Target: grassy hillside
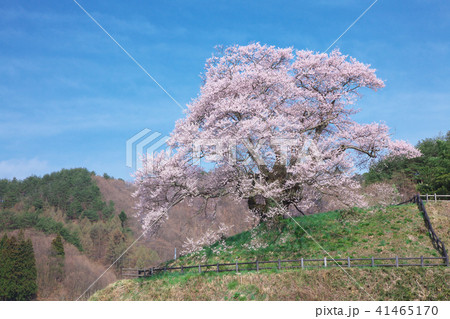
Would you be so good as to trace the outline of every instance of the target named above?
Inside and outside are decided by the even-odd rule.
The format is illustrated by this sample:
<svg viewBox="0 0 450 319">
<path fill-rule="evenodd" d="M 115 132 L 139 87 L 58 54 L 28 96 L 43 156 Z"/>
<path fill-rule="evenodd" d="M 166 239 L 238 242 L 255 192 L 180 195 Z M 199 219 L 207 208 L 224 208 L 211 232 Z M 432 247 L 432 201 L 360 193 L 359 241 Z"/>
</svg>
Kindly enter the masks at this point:
<svg viewBox="0 0 450 319">
<path fill-rule="evenodd" d="M 327 251 L 335 258 L 343 258 L 349 256 L 353 258 L 364 258 L 373 256 L 382 257 L 440 256 L 433 247 L 424 224 L 423 218 L 415 204 L 398 206 L 378 207 L 365 210 L 361 209 L 353 209 L 341 211 L 336 211 L 300 217 L 295 217 L 295 221 L 291 219 L 282 220 L 278 225 L 270 226 L 263 224 L 253 229 L 228 238 L 218 242 L 195 253 L 183 257 L 176 261 L 168 264 L 187 265 L 194 265 L 200 263 L 209 263 L 260 260 L 268 260 L 302 258 L 323 258 L 327 254 L 306 234 L 308 233 Z M 443 232 L 445 228 L 441 230 L 436 224 L 436 232 Z M 297 222 L 305 229 L 298 227 Z"/>
<path fill-rule="evenodd" d="M 417 267 L 407 268 L 351 268 L 345 270 L 364 288 L 365 292 L 361 289 L 339 268 L 322 268 L 298 270 L 263 270 L 259 272 L 225 273 L 167 273 L 144 279 L 121 280 L 96 293 L 90 300 L 371 300 L 367 293 L 376 300 L 450 300 L 450 267 L 423 268 Z M 416 206 L 412 205 L 381 207 L 364 210 L 337 211 L 294 218 L 297 222 L 321 244 L 333 257 L 408 256 L 438 256 L 432 245 L 424 225 L 423 219 Z M 197 252 L 167 263 L 169 265 L 194 265 L 200 263 L 206 263 L 293 258 L 322 258 L 325 254 L 294 221 L 287 219 L 275 226 L 261 225 L 252 230 L 241 233 L 218 242 Z M 427 207 L 436 231 L 447 244 L 450 203 L 428 203 Z"/>
</svg>

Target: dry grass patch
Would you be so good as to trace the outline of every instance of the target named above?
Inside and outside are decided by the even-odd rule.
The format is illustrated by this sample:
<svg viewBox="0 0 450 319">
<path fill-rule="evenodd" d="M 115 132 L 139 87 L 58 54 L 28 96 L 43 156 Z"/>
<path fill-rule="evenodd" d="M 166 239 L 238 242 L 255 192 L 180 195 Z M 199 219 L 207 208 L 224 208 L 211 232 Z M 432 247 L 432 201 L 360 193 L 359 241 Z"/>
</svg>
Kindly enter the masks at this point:
<svg viewBox="0 0 450 319">
<path fill-rule="evenodd" d="M 90 300 L 243 300 L 371 300 L 371 296 L 376 300 L 450 300 L 450 294 L 449 280 L 450 274 L 450 268 L 446 267 L 431 268 L 347 269 L 348 273 L 358 282 L 360 287 L 340 269 L 315 269 L 299 271 L 268 272 L 231 274 L 213 274 L 169 276 L 144 280 L 122 280 L 95 294 Z"/>
<path fill-rule="evenodd" d="M 435 202 L 429 201 L 425 206 L 433 227 L 435 231 L 439 237 L 444 243 L 448 249 L 450 245 L 450 201 L 439 201 Z"/>
</svg>

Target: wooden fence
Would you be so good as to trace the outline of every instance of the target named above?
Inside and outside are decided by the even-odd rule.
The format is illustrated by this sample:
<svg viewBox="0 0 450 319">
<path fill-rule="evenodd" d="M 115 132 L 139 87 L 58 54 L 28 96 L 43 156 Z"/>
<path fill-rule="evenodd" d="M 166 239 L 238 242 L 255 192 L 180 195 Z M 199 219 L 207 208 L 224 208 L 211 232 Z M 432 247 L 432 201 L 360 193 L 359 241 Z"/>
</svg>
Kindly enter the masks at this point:
<svg viewBox="0 0 450 319">
<path fill-rule="evenodd" d="M 296 269 L 313 268 L 336 267 L 393 267 L 416 266 L 424 267 L 433 266 L 449 266 L 449 259 L 447 251 L 444 244 L 438 237 L 433 228 L 420 195 L 415 195 L 414 197 L 397 205 L 409 203 L 416 203 L 423 216 L 426 226 L 428 230 L 434 247 L 438 250 L 442 257 L 386 257 L 380 258 L 376 257 L 366 258 L 342 258 L 328 259 L 325 257 L 322 259 L 304 259 L 260 261 L 208 264 L 202 264 L 186 266 L 168 267 L 154 267 L 145 269 L 127 268 L 122 268 L 122 277 L 127 278 L 149 277 L 155 275 L 170 272 L 196 272 L 200 273 L 205 272 L 226 272 L 257 271 L 271 269 Z"/>
<path fill-rule="evenodd" d="M 423 216 L 425 224 L 430 235 L 434 248 L 441 254 L 444 259 L 445 257 L 445 262 L 448 267 L 449 263 L 449 258 L 448 253 L 443 242 L 439 238 L 432 227 L 430 219 L 423 202 L 421 198 L 422 195 L 419 194 L 414 196 L 409 200 L 406 201 L 399 204 L 398 205 L 409 203 L 416 203 Z M 446 195 L 441 195 L 444 196 Z"/>
<path fill-rule="evenodd" d="M 433 228 L 424 204 L 420 196 L 421 195 L 417 195 L 412 198 L 412 202 L 417 203 L 419 210 L 422 212 L 425 223 L 426 226 L 429 232 L 433 245 L 440 253 L 445 259 L 446 264 L 448 267 L 449 263 L 449 258 L 448 253 L 443 242 L 439 239 L 438 235 L 435 232 Z"/>
<path fill-rule="evenodd" d="M 227 263 L 201 264 L 188 266 L 166 267 L 154 267 L 145 269 L 127 268 L 122 268 L 122 277 L 127 278 L 149 277 L 155 275 L 176 272 L 183 273 L 230 272 L 255 271 L 265 270 L 300 269 L 322 268 L 343 267 L 347 268 L 352 267 L 394 267 L 417 266 L 421 267 L 440 266 L 445 265 L 446 257 L 400 257 L 387 257 L 379 258 L 375 257 L 367 258 L 343 258 L 327 259 L 326 257 L 322 259 L 306 259 L 302 258 L 293 260 L 283 260 L 259 261 Z"/>
<path fill-rule="evenodd" d="M 437 202 L 435 201 L 442 200 L 450 200 L 450 195 L 446 195 L 430 194 L 429 194 L 420 195 L 420 197 L 424 199 L 427 202 L 431 200 Z"/>
</svg>

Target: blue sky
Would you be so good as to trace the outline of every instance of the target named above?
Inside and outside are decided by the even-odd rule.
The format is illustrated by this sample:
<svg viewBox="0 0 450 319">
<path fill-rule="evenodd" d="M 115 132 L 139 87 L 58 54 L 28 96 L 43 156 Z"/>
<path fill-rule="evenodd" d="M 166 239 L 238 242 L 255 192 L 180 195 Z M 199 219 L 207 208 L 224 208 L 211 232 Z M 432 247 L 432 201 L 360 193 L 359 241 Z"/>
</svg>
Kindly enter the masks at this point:
<svg viewBox="0 0 450 319">
<path fill-rule="evenodd" d="M 0 0 L 0 178 L 23 178 L 32 174 L 40 175 L 63 168 L 82 167 L 129 180 L 132 170 L 125 165 L 125 141 L 146 127 L 168 135 L 173 128 L 175 121 L 184 115 L 181 110 L 92 20 L 72 1 Z M 197 95 L 205 60 L 213 54 L 215 45 L 247 44 L 254 41 L 277 46 L 324 51 L 374 0 L 256 1 L 122 1 L 78 0 L 88 12 L 184 106 Z M 361 122 L 385 121 L 391 128 L 395 138 L 405 139 L 415 144 L 420 139 L 434 136 L 449 129 L 450 107 L 450 3 L 443 0 L 422 0 L 400 1 L 379 0 L 365 16 L 335 44 L 342 52 L 376 68 L 378 76 L 384 80 L 387 87 L 375 93 L 366 92 L 358 105 L 362 110 L 356 119 Z"/>
</svg>

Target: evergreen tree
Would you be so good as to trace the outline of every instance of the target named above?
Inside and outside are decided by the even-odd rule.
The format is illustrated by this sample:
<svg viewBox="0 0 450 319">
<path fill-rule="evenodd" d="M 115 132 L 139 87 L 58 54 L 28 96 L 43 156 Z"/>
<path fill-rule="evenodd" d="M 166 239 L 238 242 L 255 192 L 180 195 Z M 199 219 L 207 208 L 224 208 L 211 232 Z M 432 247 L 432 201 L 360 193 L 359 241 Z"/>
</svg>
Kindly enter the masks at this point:
<svg viewBox="0 0 450 319">
<path fill-rule="evenodd" d="M 107 257 L 109 262 L 116 262 L 115 265 L 117 269 L 119 269 L 124 266 L 123 265 L 124 260 L 121 257 L 118 261 L 117 259 L 126 249 L 128 245 L 126 244 L 125 239 L 126 239 L 124 235 L 121 230 L 117 228 L 111 232 L 110 237 L 107 253 Z"/>
<path fill-rule="evenodd" d="M 114 214 L 114 209 L 115 211 L 114 204 L 114 203 L 111 199 L 108 204 L 108 205 L 103 208 L 102 213 L 104 220 L 110 219 Z"/>
<path fill-rule="evenodd" d="M 62 238 L 60 234 L 58 234 L 55 239 L 52 240 L 51 247 L 51 254 L 54 256 L 60 256 L 64 257 L 65 255 L 64 246 L 62 240 Z"/>
<path fill-rule="evenodd" d="M 8 300 L 8 296 L 10 281 L 9 276 L 12 268 L 10 255 L 9 244 L 9 239 L 5 233 L 0 241 L 0 300 Z"/>
<path fill-rule="evenodd" d="M 36 298 L 37 292 L 37 275 L 36 262 L 32 243 L 30 239 L 23 239 L 19 241 L 19 257 L 16 263 L 21 266 L 21 273 L 17 275 L 19 276 L 18 281 L 17 300 L 32 300 Z"/>
<path fill-rule="evenodd" d="M 65 254 L 63 242 L 61 236 L 58 234 L 53 240 L 51 244 L 50 263 L 50 269 L 51 277 L 55 278 L 56 281 L 62 281 L 64 277 L 64 264 Z"/>
<path fill-rule="evenodd" d="M 37 290 L 37 274 L 36 263 L 31 239 L 25 240 L 23 233 L 19 233 L 18 239 L 13 236 L 9 238 L 5 235 L 0 242 L 0 300 L 32 300 L 36 298 Z"/>
<path fill-rule="evenodd" d="M 124 213 L 123 209 L 119 215 L 119 218 L 121 222 L 122 228 L 124 228 L 125 224 L 125 223 L 128 218 L 125 212 Z"/>
<path fill-rule="evenodd" d="M 20 274 L 20 269 L 17 269 L 19 256 L 18 245 L 16 237 L 13 236 L 8 238 L 7 243 L 7 255 L 8 263 L 6 275 L 6 300 L 17 300 L 17 295 L 18 288 L 20 284 L 17 279 L 19 272 Z"/>
</svg>

